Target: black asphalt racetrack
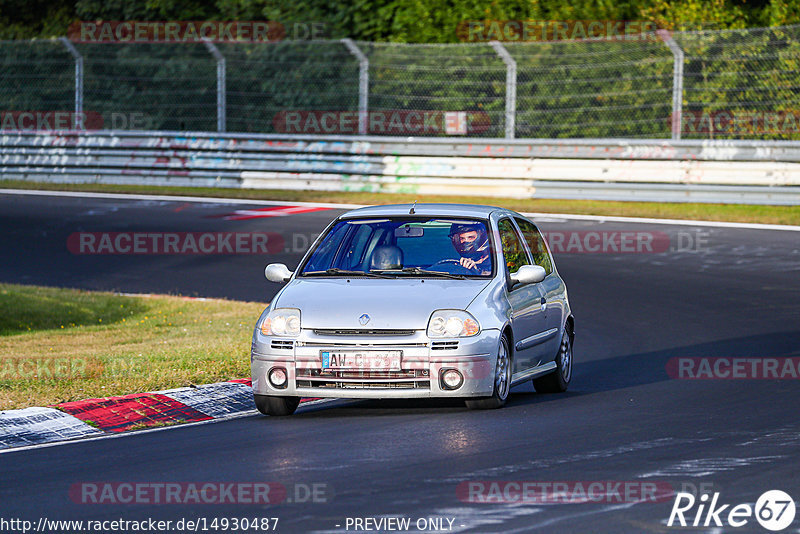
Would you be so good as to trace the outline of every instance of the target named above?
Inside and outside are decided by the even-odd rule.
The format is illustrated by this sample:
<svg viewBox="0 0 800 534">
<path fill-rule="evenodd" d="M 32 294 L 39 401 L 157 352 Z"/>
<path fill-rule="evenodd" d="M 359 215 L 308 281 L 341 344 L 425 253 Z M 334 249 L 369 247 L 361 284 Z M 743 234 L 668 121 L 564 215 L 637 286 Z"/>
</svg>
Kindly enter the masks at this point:
<svg viewBox="0 0 800 534">
<path fill-rule="evenodd" d="M 256 416 L 0 454 L 0 517 L 29 519 L 190 519 L 279 517 L 278 532 L 354 532 L 354 518 L 417 518 L 440 518 L 456 532 L 666 532 L 673 498 L 637 503 L 635 497 L 609 495 L 602 503 L 522 502 L 512 493 L 491 503 L 473 502 L 459 490 L 463 483 L 497 481 L 512 489 L 508 482 L 646 482 L 699 494 L 719 492 L 720 504 L 754 503 L 763 492 L 778 488 L 800 499 L 800 381 L 796 379 L 673 379 L 666 370 L 670 358 L 714 357 L 757 359 L 800 356 L 800 232 L 568 220 L 549 218 L 537 221 L 546 232 L 656 232 L 669 243 L 659 252 L 556 253 L 557 266 L 567 285 L 576 320 L 574 379 L 567 394 L 537 395 L 529 384 L 515 388 L 505 409 L 484 412 L 468 411 L 461 403 L 434 401 L 340 401 L 301 408 L 294 418 Z M 267 262 L 282 261 L 295 268 L 307 240 L 319 232 L 340 210 L 329 210 L 266 218 L 225 220 L 235 210 L 265 208 L 206 202 L 0 195 L 0 281 L 128 292 L 175 293 L 268 302 L 280 286 L 265 281 L 262 270 Z M 73 232 L 276 232 L 284 238 L 284 250 L 268 255 L 94 255 L 70 253 L 66 242 Z M 289 489 L 289 499 L 279 504 L 83 504 L 70 498 L 70 488 L 83 482 L 275 482 Z M 765 532 L 752 517 L 746 527 L 722 531 Z M 317 484 L 317 502 L 307 502 L 305 489 Z M 800 532 L 800 513 L 787 532 Z"/>
</svg>

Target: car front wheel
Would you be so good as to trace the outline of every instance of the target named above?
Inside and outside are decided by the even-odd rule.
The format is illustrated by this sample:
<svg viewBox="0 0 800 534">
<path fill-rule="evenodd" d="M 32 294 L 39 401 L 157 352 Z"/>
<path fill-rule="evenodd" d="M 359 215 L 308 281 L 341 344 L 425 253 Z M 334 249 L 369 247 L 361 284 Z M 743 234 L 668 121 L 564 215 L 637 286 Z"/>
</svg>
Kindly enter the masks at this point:
<svg viewBox="0 0 800 534">
<path fill-rule="evenodd" d="M 501 341 L 499 346 L 494 378 L 493 393 L 490 397 L 486 397 L 470 399 L 465 401 L 466 406 L 471 409 L 494 409 L 502 407 L 507 401 L 511 383 L 512 358 L 510 353 L 508 340 L 505 335 L 501 337 Z"/>
<path fill-rule="evenodd" d="M 263 415 L 278 416 L 283 416 L 292 415 L 298 407 L 300 399 L 299 397 L 293 397 L 271 396 L 254 394 L 254 401 L 257 408 Z"/>
</svg>

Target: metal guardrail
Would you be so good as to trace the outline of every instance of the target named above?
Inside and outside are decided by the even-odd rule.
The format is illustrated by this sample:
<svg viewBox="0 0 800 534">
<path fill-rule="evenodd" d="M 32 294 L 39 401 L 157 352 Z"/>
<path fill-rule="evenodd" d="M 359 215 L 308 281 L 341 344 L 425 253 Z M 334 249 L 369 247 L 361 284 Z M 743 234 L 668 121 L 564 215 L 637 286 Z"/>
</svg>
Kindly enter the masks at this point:
<svg viewBox="0 0 800 534">
<path fill-rule="evenodd" d="M 0 147 L 75 147 L 98 148 L 114 147 L 136 149 L 149 147 L 156 148 L 185 148 L 195 150 L 214 150 L 321 153 L 362 155 L 367 154 L 433 156 L 579 158 L 622 159 L 743 161 L 775 161 L 800 162 L 800 141 L 718 140 L 683 140 L 677 141 L 638 139 L 528 139 L 399 137 L 379 136 L 335 136 L 229 133 L 166 131 L 85 131 L 20 132 L 0 131 Z"/>
<path fill-rule="evenodd" d="M 4 178 L 39 181 L 211 186 L 252 188 L 403 192 L 421 194 L 625 200 L 800 204 L 800 143 L 787 141 L 660 141 L 608 139 L 532 140 L 441 138 L 331 137 L 138 131 L 134 132 L 7 132 L 0 135 L 0 165 Z"/>
</svg>

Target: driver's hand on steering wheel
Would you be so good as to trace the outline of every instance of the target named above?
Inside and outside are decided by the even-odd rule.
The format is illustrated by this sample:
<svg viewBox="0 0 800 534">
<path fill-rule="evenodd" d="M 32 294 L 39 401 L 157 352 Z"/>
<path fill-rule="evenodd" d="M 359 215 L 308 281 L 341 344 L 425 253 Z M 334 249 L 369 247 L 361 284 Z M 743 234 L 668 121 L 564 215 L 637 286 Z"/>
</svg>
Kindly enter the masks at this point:
<svg viewBox="0 0 800 534">
<path fill-rule="evenodd" d="M 460 257 L 459 263 L 461 266 L 471 270 L 473 270 L 477 269 L 477 263 L 473 260 L 469 258 L 464 257 Z"/>
</svg>

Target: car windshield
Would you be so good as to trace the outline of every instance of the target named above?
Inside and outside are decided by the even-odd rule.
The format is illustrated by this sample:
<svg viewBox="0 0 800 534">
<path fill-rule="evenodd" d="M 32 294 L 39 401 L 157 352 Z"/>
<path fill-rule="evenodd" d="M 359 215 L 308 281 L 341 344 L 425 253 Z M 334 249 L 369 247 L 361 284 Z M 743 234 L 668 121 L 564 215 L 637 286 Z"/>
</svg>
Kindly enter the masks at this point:
<svg viewBox="0 0 800 534">
<path fill-rule="evenodd" d="M 303 266 L 299 276 L 373 276 L 387 278 L 406 276 L 422 276 L 456 278 L 491 277 L 494 272 L 494 257 L 486 221 L 474 219 L 451 219 L 411 217 L 377 219 L 350 219 L 337 222 L 318 243 Z"/>
</svg>

